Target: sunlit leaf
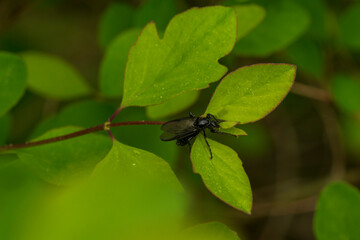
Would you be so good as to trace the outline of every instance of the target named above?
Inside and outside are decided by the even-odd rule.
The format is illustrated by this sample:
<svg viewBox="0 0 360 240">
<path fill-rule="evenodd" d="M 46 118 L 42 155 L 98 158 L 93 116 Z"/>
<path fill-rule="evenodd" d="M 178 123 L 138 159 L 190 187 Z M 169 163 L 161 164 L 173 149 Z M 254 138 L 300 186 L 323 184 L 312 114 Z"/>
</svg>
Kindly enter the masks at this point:
<svg viewBox="0 0 360 240">
<path fill-rule="evenodd" d="M 0 116 L 0 146 L 4 144 L 6 141 L 10 132 L 10 127 L 11 119 L 9 115 L 2 115 L 4 116 Z"/>
<path fill-rule="evenodd" d="M 100 21 L 99 30 L 99 36 L 98 36 L 100 44 L 103 48 L 106 48 L 118 34 L 119 34 L 132 26 L 134 10 L 130 5 L 123 3 L 111 3 L 107 8 L 103 14 Z"/>
<path fill-rule="evenodd" d="M 339 27 L 341 39 L 343 43 L 344 43 L 351 48 L 355 49 L 356 50 L 360 50 L 360 30 L 358 26 L 358 24 L 360 21 L 360 2 L 349 7 L 342 15 L 339 20 Z"/>
<path fill-rule="evenodd" d="M 131 29 L 122 33 L 116 37 L 106 50 L 106 54 L 103 60 L 101 65 L 100 76 L 100 87 L 102 92 L 105 96 L 112 97 L 121 97 L 123 91 L 123 87 L 125 74 L 125 69 L 129 51 L 131 47 L 137 39 L 140 33 L 140 29 Z"/>
<path fill-rule="evenodd" d="M 89 134 L 74 138 L 64 141 L 28 148 L 17 150 L 17 154 L 22 161 L 26 163 L 39 174 L 40 177 L 49 182 L 60 185 L 67 185 L 74 181 L 88 176 L 92 171 L 97 163 L 103 159 L 111 148 L 111 142 L 110 138 L 99 134 Z M 63 135 L 81 130 L 79 127 L 69 127 L 71 126 L 57 129 L 51 130 L 35 140 L 45 139 L 58 136 Z"/>
<path fill-rule="evenodd" d="M 199 92 L 197 91 L 189 91 L 191 92 L 186 92 L 169 100 L 164 103 L 158 105 L 150 106 L 146 108 L 146 113 L 149 118 L 154 119 L 161 119 L 180 112 L 186 109 L 192 105 L 197 100 L 199 96 Z"/>
<path fill-rule="evenodd" d="M 218 222 L 208 222 L 210 223 L 206 223 L 194 226 L 187 229 L 180 235 L 182 240 L 236 240 L 240 240 L 237 234 L 226 226 L 225 224 Z"/>
<path fill-rule="evenodd" d="M 119 175 L 130 176 L 134 174 L 137 175 L 144 176 L 148 175 L 152 178 L 157 178 L 167 184 L 171 185 L 175 189 L 182 189 L 181 185 L 172 171 L 168 163 L 159 157 L 152 153 L 140 149 L 125 145 L 116 140 L 113 142 L 113 146 L 111 150 L 104 160 L 101 161 L 97 166 L 94 172 L 94 175 L 114 173 L 114 174 Z"/>
<path fill-rule="evenodd" d="M 320 47 L 315 41 L 308 38 L 302 38 L 291 45 L 288 49 L 288 54 L 293 63 L 297 65 L 299 71 L 303 71 L 309 74 L 318 78 L 322 77 L 324 70 L 324 64 L 323 53 Z"/>
<path fill-rule="evenodd" d="M 232 127 L 230 128 L 221 129 L 220 127 L 219 131 L 225 133 L 231 134 L 237 136 L 235 137 L 239 136 L 246 135 L 248 134 L 243 130 L 235 127 Z"/>
<path fill-rule="evenodd" d="M 30 89 L 36 93 L 46 97 L 62 100 L 67 100 L 87 95 L 91 93 L 91 89 L 85 82 L 81 75 L 70 65 L 61 59 L 54 56 L 36 52 L 26 52 L 22 54 L 26 63 L 28 71 L 28 85 Z"/>
<path fill-rule="evenodd" d="M 186 91 L 197 89 L 206 88 L 209 83 L 216 81 L 224 75 L 227 69 L 218 63 L 218 59 L 230 52 L 235 41 L 236 33 L 236 17 L 233 9 L 219 6 L 216 7 L 194 8 L 174 17 L 168 26 L 163 39 L 159 39 L 154 22 L 145 27 L 136 43 L 130 52 L 125 75 L 124 89 L 122 107 L 133 106 L 145 106 L 159 104 Z"/>
<path fill-rule="evenodd" d="M 252 205 L 252 194 L 249 180 L 245 172 L 240 159 L 235 151 L 224 145 L 210 139 L 206 139 L 210 145 L 213 156 L 211 160 L 209 150 L 205 142 L 204 137 L 200 135 L 196 139 L 191 152 L 191 156 L 194 172 L 200 174 L 206 186 L 213 194 L 226 203 L 246 213 L 250 214 Z"/>
<path fill-rule="evenodd" d="M 338 75 L 336 76 L 335 76 L 331 83 L 331 87 L 335 103 L 339 106 L 340 109 L 346 112 L 353 113 L 360 113 L 360 82 L 359 80 L 346 75 Z"/>
<path fill-rule="evenodd" d="M 258 5 L 254 4 L 245 4 L 247 5 L 242 5 L 234 6 L 235 11 L 237 16 L 237 39 L 239 39 L 245 36 L 252 30 L 262 22 L 265 17 L 266 13 L 265 9 L 262 7 Z"/>
<path fill-rule="evenodd" d="M 318 201 L 315 214 L 314 227 L 315 234 L 318 240 L 333 240 L 346 239 L 353 240 L 360 239 L 360 230 L 359 226 L 360 218 L 360 193 L 358 189 L 344 182 L 335 182 L 328 185 L 322 192 Z"/>
<path fill-rule="evenodd" d="M 242 124 L 256 121 L 264 117 L 276 108 L 288 93 L 294 81 L 296 70 L 296 66 L 285 64 L 255 64 L 257 65 L 245 66 L 227 75 L 221 82 L 217 88 L 205 113 L 210 113 L 221 119 L 228 121 L 237 122 Z"/>
<path fill-rule="evenodd" d="M 284 48 L 296 40 L 301 34 L 305 32 L 309 22 L 309 17 L 306 11 L 294 1 L 281 0 L 279 1 L 274 1 L 266 3 L 266 16 L 263 22 L 246 36 L 238 41 L 234 48 L 234 52 L 239 55 L 254 56 L 264 57 L 276 52 Z"/>
<path fill-rule="evenodd" d="M 24 61 L 19 57 L 13 54 L 4 52 L 0 52 L 0 117 L 9 110 L 16 104 L 23 94 L 26 86 L 26 67 Z"/>
</svg>

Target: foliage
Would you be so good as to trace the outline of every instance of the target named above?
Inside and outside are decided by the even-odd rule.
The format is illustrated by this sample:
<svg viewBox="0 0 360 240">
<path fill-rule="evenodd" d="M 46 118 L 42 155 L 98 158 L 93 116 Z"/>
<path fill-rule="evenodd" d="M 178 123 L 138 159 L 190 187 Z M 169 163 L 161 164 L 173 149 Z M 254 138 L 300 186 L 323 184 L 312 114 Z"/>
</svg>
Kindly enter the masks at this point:
<svg viewBox="0 0 360 240">
<path fill-rule="evenodd" d="M 353 159 L 354 167 L 360 152 L 360 83 L 356 67 L 359 62 L 359 32 L 356 24 L 359 18 L 359 4 L 349 5 L 334 13 L 323 0 L 284 0 L 264 1 L 230 0 L 222 2 L 222 6 L 190 7 L 183 1 L 161 0 L 147 0 L 136 6 L 124 2 L 109 4 L 101 16 L 98 33 L 99 53 L 85 48 L 92 43 L 87 39 L 91 34 L 77 31 L 73 38 L 81 41 L 68 49 L 48 49 L 61 33 L 49 34 L 41 46 L 34 45 L 32 37 L 46 21 L 34 22 L 24 20 L 17 28 L 37 27 L 16 36 L 16 28 L 0 37 L 0 45 L 4 50 L 0 54 L 0 239 L 193 239 L 238 240 L 239 227 L 226 218 L 228 212 L 239 210 L 247 214 L 256 213 L 258 195 L 252 191 L 265 185 L 264 192 L 271 188 L 261 173 L 269 171 L 270 179 L 276 179 L 276 192 L 286 191 L 295 182 L 290 179 L 291 169 L 280 176 L 285 167 L 296 165 L 294 151 L 311 151 L 315 147 L 301 138 L 305 135 L 312 136 L 317 129 L 309 124 L 317 120 L 300 118 L 301 114 L 307 116 L 306 102 L 293 97 L 286 98 L 292 87 L 298 70 L 301 81 L 320 86 L 330 97 L 325 101 L 331 101 L 341 122 L 326 120 L 332 114 L 322 105 L 313 104 L 324 120 L 325 136 L 334 137 L 339 127 L 347 150 Z M 359 239 L 360 235 L 357 225 L 360 220 L 360 195 L 356 188 L 344 182 L 336 182 L 328 185 L 321 193 L 315 212 L 314 233 L 318 239 Z M 200 133 L 194 140 L 189 152 L 177 147 L 174 142 L 163 142 L 159 140 L 161 122 L 153 125 L 148 120 L 166 120 L 184 117 L 191 110 L 197 116 L 205 116 L 210 113 L 220 120 L 220 135 Z M 3 144 L 37 141 L 82 131 L 88 127 L 91 133 L 52 143 L 6 151 L 1 148 Z M 342 144 L 329 139 L 330 148 L 322 152 L 335 154 L 334 161 L 346 154 L 332 150 Z M 260 123 L 252 124 L 264 118 L 274 111 L 285 98 L 288 99 L 275 114 Z M 142 121 L 147 122 L 130 122 L 129 126 L 109 127 L 110 122 Z M 75 29 L 68 23 L 77 18 L 69 15 L 62 29 Z M 330 60 L 342 56 L 344 63 L 330 65 Z M 249 219 L 247 215 L 231 212 L 233 218 Z M 77 60 L 77 54 L 85 54 L 90 61 Z M 285 157 L 286 162 L 272 162 L 266 156 L 273 156 L 279 161 Z M 296 135 L 303 124 L 307 126 L 301 136 Z M 43 1 L 53 7 L 61 1 Z M 92 126 L 100 126 L 98 134 L 91 132 Z M 308 166 L 307 152 L 301 160 Z M 312 172 L 306 169 L 309 179 L 313 179 Z M 329 22 L 339 27 L 329 29 Z M 102 52 L 102 59 L 92 59 Z M 280 181 L 286 181 L 283 189 Z M 286 129 L 288 123 L 295 125 Z M 324 54 L 331 49 L 331 54 Z"/>
</svg>

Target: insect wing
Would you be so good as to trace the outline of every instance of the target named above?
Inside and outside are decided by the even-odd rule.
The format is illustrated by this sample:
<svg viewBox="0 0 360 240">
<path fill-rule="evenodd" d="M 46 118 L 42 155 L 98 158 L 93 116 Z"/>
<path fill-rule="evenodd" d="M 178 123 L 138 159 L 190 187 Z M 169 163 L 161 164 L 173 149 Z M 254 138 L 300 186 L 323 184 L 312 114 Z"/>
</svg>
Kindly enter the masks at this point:
<svg viewBox="0 0 360 240">
<path fill-rule="evenodd" d="M 164 132 L 160 137 L 161 140 L 165 141 L 169 141 L 189 136 L 193 134 L 197 131 L 195 127 L 194 128 L 194 123 L 196 119 L 191 117 L 189 118 L 184 118 L 171 121 L 167 122 L 161 126 L 161 128 Z"/>
</svg>

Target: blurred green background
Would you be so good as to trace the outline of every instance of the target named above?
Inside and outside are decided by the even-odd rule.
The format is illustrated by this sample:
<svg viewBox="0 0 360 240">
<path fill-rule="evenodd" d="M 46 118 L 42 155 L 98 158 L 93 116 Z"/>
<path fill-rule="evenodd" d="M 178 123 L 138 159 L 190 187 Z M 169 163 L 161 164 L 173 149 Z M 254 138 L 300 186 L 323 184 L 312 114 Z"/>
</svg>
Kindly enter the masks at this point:
<svg viewBox="0 0 360 240">
<path fill-rule="evenodd" d="M 191 217 L 187 225 L 218 220 L 226 224 L 244 239 L 315 239 L 313 231 L 313 216 L 318 194 L 329 181 L 343 179 L 356 186 L 360 185 L 360 2 L 356 0 L 329 1 L 321 0 L 252 1 L 240 0 L 225 1 L 185 0 L 149 1 L 45 0 L 41 1 L 3 0 L 0 4 L 0 50 L 18 53 L 25 57 L 34 57 L 30 50 L 59 57 L 72 66 L 91 88 L 91 94 L 75 99 L 63 95 L 63 100 L 47 98 L 36 86 L 28 90 L 10 114 L 0 117 L 0 146 L 9 143 L 20 143 L 39 136 L 48 130 L 68 125 L 88 127 L 105 122 L 119 105 L 121 97 L 105 86 L 101 86 L 99 79 L 103 78 L 101 67 L 104 63 L 107 49 L 125 46 L 110 45 L 120 35 L 142 28 L 147 22 L 154 20 L 161 35 L 170 19 L 176 14 L 194 6 L 220 5 L 239 6 L 257 4 L 265 10 L 256 27 L 238 41 L 232 53 L 221 60 L 231 71 L 245 65 L 263 62 L 292 63 L 298 66 L 296 82 L 291 92 L 280 106 L 266 118 L 258 122 L 241 126 L 248 134 L 237 139 L 224 136 L 209 136 L 228 145 L 238 152 L 251 183 L 254 195 L 253 212 L 250 217 L 226 205 L 208 192 L 198 175 L 193 174 L 187 147 L 179 148 L 172 142 L 160 142 L 160 126 L 130 126 L 113 129 L 114 135 L 120 142 L 152 152 L 168 161 L 188 193 L 186 212 Z M 0 233 L 1 239 L 22 239 L 21 229 L 35 239 L 32 227 L 27 220 L 34 214 L 41 216 L 42 194 L 50 198 L 54 192 L 62 189 L 40 180 L 24 168 L 14 154 L 0 155 L 0 210 Z M 114 121 L 143 120 L 159 120 L 164 121 L 188 115 L 189 110 L 198 116 L 203 113 L 218 83 L 214 83 L 207 89 L 188 97 L 189 105 L 170 115 L 161 115 L 162 111 L 154 108 L 130 108 L 123 111 Z M 81 202 L 87 196 L 92 199 L 91 192 L 71 199 Z M 42 70 L 51 70 L 50 62 L 44 61 L 40 63 Z M 182 204 L 172 196 L 168 196 L 178 208 L 183 209 Z M 168 214 L 178 215 L 177 209 L 166 206 L 173 211 Z M 62 223 L 67 222 L 56 218 L 56 213 L 51 213 L 53 218 Z M 125 61 L 127 57 L 123 55 L 118 57 L 120 61 Z M 75 217 L 70 212 L 68 218 Z M 84 220 L 80 218 L 70 223 Z M 71 239 L 64 235 L 62 239 Z"/>
</svg>

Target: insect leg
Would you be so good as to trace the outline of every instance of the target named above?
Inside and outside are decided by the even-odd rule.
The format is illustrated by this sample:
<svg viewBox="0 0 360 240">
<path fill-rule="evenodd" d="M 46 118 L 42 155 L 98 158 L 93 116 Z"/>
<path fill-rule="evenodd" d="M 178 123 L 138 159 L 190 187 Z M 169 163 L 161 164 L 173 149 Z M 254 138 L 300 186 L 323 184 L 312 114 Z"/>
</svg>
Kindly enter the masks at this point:
<svg viewBox="0 0 360 240">
<path fill-rule="evenodd" d="M 205 130 L 203 130 L 203 132 L 204 138 L 209 150 L 210 154 L 210 159 L 214 158 L 213 157 L 211 149 L 209 144 L 207 140 Z"/>
</svg>

